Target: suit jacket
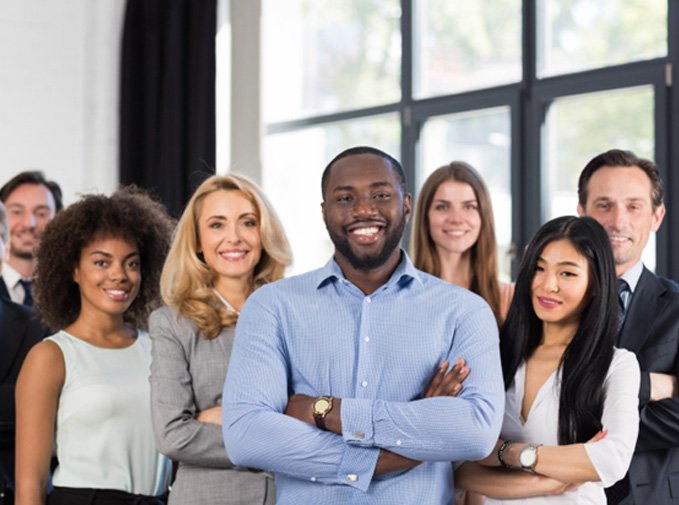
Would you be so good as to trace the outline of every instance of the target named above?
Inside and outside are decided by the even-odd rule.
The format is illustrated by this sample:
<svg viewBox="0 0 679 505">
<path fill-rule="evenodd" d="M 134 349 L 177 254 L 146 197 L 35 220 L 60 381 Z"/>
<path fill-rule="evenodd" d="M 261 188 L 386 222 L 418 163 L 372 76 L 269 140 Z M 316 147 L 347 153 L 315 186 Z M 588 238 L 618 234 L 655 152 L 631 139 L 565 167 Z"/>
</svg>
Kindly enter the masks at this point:
<svg viewBox="0 0 679 505">
<path fill-rule="evenodd" d="M 196 413 L 221 404 L 222 391 L 234 336 L 234 328 L 225 328 L 215 339 L 205 339 L 189 319 L 177 315 L 175 308 L 163 307 L 152 313 L 149 322 L 152 345 L 151 386 L 152 418 L 157 447 L 161 453 L 178 462 L 178 468 L 169 499 L 169 505 L 206 505 L 219 502 L 228 505 L 273 505 L 275 497 L 272 477 L 268 474 L 235 467 L 228 457 L 219 425 L 200 422 L 195 419 Z"/>
<path fill-rule="evenodd" d="M 640 416 L 639 437 L 628 475 L 630 482 L 631 494 L 622 503 L 644 505 L 679 504 L 679 397 L 651 402 L 649 372 L 669 373 L 679 377 L 679 290 L 674 282 L 655 275 L 644 268 L 636 288 L 619 337 L 619 346 L 634 352 L 639 362 L 641 371 L 641 384 L 639 396 Z"/>
<path fill-rule="evenodd" d="M 14 450 L 15 428 L 15 384 L 22 364 L 30 348 L 48 335 L 48 330 L 39 323 L 30 309 L 7 300 L 0 297 L 0 470 L 8 481 L 14 483 Z"/>
<path fill-rule="evenodd" d="M 1 275 L 0 278 L 0 298 L 3 299 L 7 300 L 11 300 L 11 297 L 5 281 L 3 277 Z"/>
</svg>

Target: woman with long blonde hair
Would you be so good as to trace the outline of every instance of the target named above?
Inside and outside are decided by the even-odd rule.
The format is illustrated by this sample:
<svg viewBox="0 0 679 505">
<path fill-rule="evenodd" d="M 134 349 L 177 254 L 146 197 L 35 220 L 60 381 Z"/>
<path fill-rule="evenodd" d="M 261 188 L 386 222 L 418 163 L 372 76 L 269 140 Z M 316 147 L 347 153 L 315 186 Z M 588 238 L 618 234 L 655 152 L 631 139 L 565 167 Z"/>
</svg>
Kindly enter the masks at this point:
<svg viewBox="0 0 679 505">
<path fill-rule="evenodd" d="M 275 495 L 271 476 L 263 472 L 234 467 L 229 458 L 221 435 L 221 395 L 239 312 L 249 295 L 258 287 L 281 278 L 291 261 L 290 249 L 279 219 L 260 188 L 243 176 L 211 176 L 196 189 L 181 217 L 161 277 L 161 293 L 166 306 L 154 312 L 149 320 L 152 346 L 151 392 L 154 429 L 159 450 L 178 463 L 178 470 L 168 503 L 197 505 L 216 503 L 248 505 L 273 503 Z"/>
<path fill-rule="evenodd" d="M 461 161 L 454 161 L 435 170 L 427 179 L 419 192 L 412 229 L 411 252 L 415 266 L 424 271 L 477 293 L 489 304 L 500 326 L 508 311 L 513 291 L 513 285 L 499 282 L 497 247 L 492 206 L 488 189 L 480 175 L 471 165 Z"/>
</svg>

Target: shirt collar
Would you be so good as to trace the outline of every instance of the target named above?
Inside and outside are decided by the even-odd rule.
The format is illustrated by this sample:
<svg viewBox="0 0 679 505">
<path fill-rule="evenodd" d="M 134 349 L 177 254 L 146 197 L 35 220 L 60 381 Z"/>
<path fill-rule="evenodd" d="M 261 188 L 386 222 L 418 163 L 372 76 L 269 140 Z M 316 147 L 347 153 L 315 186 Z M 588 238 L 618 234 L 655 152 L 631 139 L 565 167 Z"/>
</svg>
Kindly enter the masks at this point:
<svg viewBox="0 0 679 505">
<path fill-rule="evenodd" d="M 415 268 L 406 252 L 401 248 L 401 260 L 390 278 L 384 286 L 395 284 L 403 286 L 411 280 L 415 280 L 422 285 L 421 272 Z M 342 279 L 346 280 L 345 276 L 333 256 L 326 264 L 326 265 L 317 271 L 318 275 L 316 283 L 318 289 L 331 282 Z"/>
<path fill-rule="evenodd" d="M 6 262 L 2 262 L 2 276 L 6 283 L 8 290 L 12 290 L 19 282 L 22 278 L 18 271 L 12 267 Z"/>
<path fill-rule="evenodd" d="M 643 271 L 643 265 L 642 261 L 640 261 L 623 273 L 620 278 L 625 280 L 629 286 L 631 294 L 632 292 L 633 294 Z"/>
</svg>

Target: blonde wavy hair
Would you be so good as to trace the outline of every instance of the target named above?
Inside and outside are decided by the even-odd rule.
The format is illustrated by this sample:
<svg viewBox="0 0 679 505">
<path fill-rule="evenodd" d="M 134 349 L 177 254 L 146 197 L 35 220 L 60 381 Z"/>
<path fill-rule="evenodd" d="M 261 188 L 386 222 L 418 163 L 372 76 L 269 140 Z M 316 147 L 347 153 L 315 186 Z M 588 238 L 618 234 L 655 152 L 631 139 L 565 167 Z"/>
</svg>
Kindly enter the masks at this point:
<svg viewBox="0 0 679 505">
<path fill-rule="evenodd" d="M 446 181 L 455 181 L 469 184 L 474 192 L 478 203 L 481 220 L 481 227 L 478 239 L 471 249 L 471 260 L 472 270 L 470 290 L 484 298 L 491 308 L 499 325 L 501 320 L 498 256 L 493 213 L 489 191 L 480 174 L 468 163 L 460 161 L 454 161 L 435 170 L 424 183 L 418 195 L 411 235 L 411 254 L 415 267 L 438 277 L 441 277 L 441 264 L 431 235 L 428 214 L 435 194 L 439 186 Z"/>
<path fill-rule="evenodd" d="M 187 205 L 177 225 L 170 250 L 163 268 L 160 282 L 163 301 L 168 305 L 175 306 L 180 314 L 192 320 L 203 335 L 208 338 L 215 338 L 224 327 L 236 325 L 238 315 L 234 311 L 227 309 L 215 294 L 212 287 L 217 276 L 216 272 L 209 267 L 198 252 L 199 244 L 198 220 L 205 197 L 216 190 L 237 191 L 253 204 L 258 215 L 259 229 L 262 245 L 262 255 L 254 269 L 252 280 L 251 291 L 262 285 L 282 278 L 286 267 L 291 264 L 292 256 L 289 244 L 278 216 L 260 188 L 247 178 L 234 174 L 224 176 L 214 175 L 205 180 L 196 190 Z"/>
</svg>

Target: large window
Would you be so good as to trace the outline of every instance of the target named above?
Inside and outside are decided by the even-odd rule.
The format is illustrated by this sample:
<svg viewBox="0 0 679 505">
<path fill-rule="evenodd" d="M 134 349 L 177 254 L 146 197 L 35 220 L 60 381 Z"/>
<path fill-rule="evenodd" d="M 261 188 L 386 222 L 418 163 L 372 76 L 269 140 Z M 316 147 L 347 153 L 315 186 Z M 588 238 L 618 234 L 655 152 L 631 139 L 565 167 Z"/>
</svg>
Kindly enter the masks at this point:
<svg viewBox="0 0 679 505">
<path fill-rule="evenodd" d="M 398 0 L 367 1 L 363 0 L 263 0 L 263 62 L 264 118 L 268 123 L 398 102 L 400 98 L 401 58 L 400 8 Z"/>
<path fill-rule="evenodd" d="M 266 133 L 263 145 L 263 184 L 286 223 L 295 254 L 294 272 L 302 272 L 326 262 L 332 250 L 320 216 L 320 173 L 328 161 L 342 149 L 359 144 L 375 145 L 401 158 L 409 180 L 409 189 L 415 193 L 431 170 L 456 159 L 469 162 L 483 174 L 492 194 L 503 276 L 511 277 L 513 251 L 521 250 L 538 226 L 553 216 L 575 213 L 577 176 L 591 156 L 615 146 L 658 161 L 670 196 L 679 182 L 672 179 L 669 163 L 679 159 L 679 99 L 672 84 L 679 28 L 679 6 L 669 0 L 357 0 L 262 0 L 263 106 Z M 646 263 L 671 276 L 679 273 L 669 259 L 679 251 L 679 220 L 670 204 L 668 220 L 644 255 Z"/>
<path fill-rule="evenodd" d="M 444 95 L 521 81 L 522 72 L 521 49 L 521 0 L 420 0 L 413 4 L 415 8 L 413 28 L 414 97 L 421 98 Z"/>
</svg>

